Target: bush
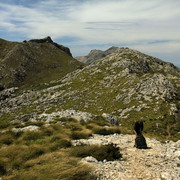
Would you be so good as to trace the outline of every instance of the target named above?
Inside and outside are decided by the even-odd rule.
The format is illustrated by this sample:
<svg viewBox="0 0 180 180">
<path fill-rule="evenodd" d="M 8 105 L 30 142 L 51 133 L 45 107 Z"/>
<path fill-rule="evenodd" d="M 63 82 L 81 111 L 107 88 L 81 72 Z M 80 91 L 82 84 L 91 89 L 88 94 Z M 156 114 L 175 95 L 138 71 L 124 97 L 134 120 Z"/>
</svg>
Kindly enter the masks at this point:
<svg viewBox="0 0 180 180">
<path fill-rule="evenodd" d="M 0 176 L 3 175 L 5 175 L 7 172 L 5 165 L 5 164 L 2 163 L 4 162 L 0 162 Z"/>
<path fill-rule="evenodd" d="M 55 151 L 61 148 L 67 148 L 72 146 L 72 145 L 70 141 L 65 139 L 61 139 L 61 140 L 55 142 L 50 145 L 50 149 L 51 151 Z"/>
<path fill-rule="evenodd" d="M 110 125 L 105 119 L 105 118 L 101 116 L 97 116 L 96 118 L 91 120 L 87 122 L 88 124 L 91 123 L 95 124 L 99 126 L 104 126 L 108 125 L 106 126 Z"/>
<path fill-rule="evenodd" d="M 61 131 L 65 128 L 63 127 L 62 126 L 62 125 L 58 123 L 54 124 L 53 124 L 50 126 L 54 129 L 53 130 L 57 131 Z"/>
<path fill-rule="evenodd" d="M 1 149 L 0 152 L 0 158 L 1 156 L 0 162 L 3 162 L 3 158 L 7 159 L 6 160 L 1 166 L 5 168 L 3 169 L 11 169 L 11 170 L 15 169 L 19 169 L 20 166 L 25 162 L 30 159 L 35 158 L 45 153 L 45 148 L 43 148 L 39 146 L 35 145 L 31 146 L 17 145 L 13 145 L 6 148 Z"/>
<path fill-rule="evenodd" d="M 70 123 L 68 122 L 77 122 L 77 120 L 73 118 L 69 118 L 64 117 L 60 118 L 57 118 L 56 121 L 66 122 Z"/>
<path fill-rule="evenodd" d="M 42 135 L 45 136 L 49 136 L 53 135 L 54 130 L 53 129 L 52 127 L 44 127 L 44 125 L 41 129 Z"/>
<path fill-rule="evenodd" d="M 106 128 L 98 127 L 100 128 L 94 128 L 93 131 L 95 134 L 105 135 L 116 134 L 114 133 L 120 134 L 121 132 L 119 128 L 118 127 L 114 127 Z"/>
<path fill-rule="evenodd" d="M 40 131 L 28 131 L 24 133 L 22 137 L 24 141 L 25 140 L 35 140 L 43 138 L 42 132 Z"/>
<path fill-rule="evenodd" d="M 83 129 L 82 125 L 79 123 L 71 122 L 67 124 L 66 127 L 67 128 L 68 128 L 73 131 L 79 131 Z"/>
<path fill-rule="evenodd" d="M 3 129 L 8 127 L 9 126 L 9 122 L 3 119 L 4 120 L 0 120 L 0 129 Z"/>
<path fill-rule="evenodd" d="M 95 158 L 99 161 L 103 161 L 105 158 L 108 161 L 112 161 L 118 159 L 120 159 L 122 156 L 119 151 L 119 148 L 116 147 L 112 144 L 107 144 L 109 145 L 104 145 L 100 146 L 96 145 L 88 146 L 77 146 L 72 148 L 71 153 L 72 155 L 83 158 L 89 156 L 93 156 Z"/>
<path fill-rule="evenodd" d="M 89 138 L 92 134 L 90 131 L 86 130 L 82 131 L 72 131 L 71 136 L 72 139 L 85 139 Z"/>
<path fill-rule="evenodd" d="M 3 134 L 1 135 L 0 136 L 0 144 L 4 144 L 9 145 L 13 143 L 14 139 L 12 135 L 10 134 Z"/>
<path fill-rule="evenodd" d="M 0 91 L 3 91 L 5 89 L 0 83 Z"/>
<path fill-rule="evenodd" d="M 7 178 L 8 179 L 15 179 L 22 180 L 27 179 L 25 180 L 43 179 L 50 180 L 54 179 L 73 180 L 95 180 L 96 178 L 90 174 L 91 168 L 84 164 L 78 162 L 78 159 L 73 157 L 68 156 L 66 155 L 69 155 L 64 152 L 61 152 L 57 151 L 55 152 L 46 154 L 36 159 L 31 160 L 27 161 L 24 165 L 24 169 L 19 171 L 14 171 L 12 175 Z"/>
</svg>

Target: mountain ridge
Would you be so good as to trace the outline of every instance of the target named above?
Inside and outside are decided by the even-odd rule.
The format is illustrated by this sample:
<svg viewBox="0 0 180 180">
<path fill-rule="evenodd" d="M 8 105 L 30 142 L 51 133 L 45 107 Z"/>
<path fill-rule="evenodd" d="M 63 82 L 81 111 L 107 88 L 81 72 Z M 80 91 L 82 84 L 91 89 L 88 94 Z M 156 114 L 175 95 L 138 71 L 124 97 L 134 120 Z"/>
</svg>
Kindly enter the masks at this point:
<svg viewBox="0 0 180 180">
<path fill-rule="evenodd" d="M 98 60 L 82 69 L 78 69 L 68 74 L 61 79 L 43 86 L 38 90 L 25 92 L 19 96 L 13 95 L 16 97 L 8 98 L 1 103 L 1 113 L 15 112 L 18 111 L 23 115 L 24 111 L 28 114 L 32 115 L 32 119 L 38 117 L 36 113 L 41 114 L 44 112 L 51 114 L 53 119 L 53 113 L 65 110 L 74 110 L 91 113 L 100 116 L 105 113 L 118 117 L 120 126 L 124 127 L 129 134 L 131 132 L 131 128 L 136 120 L 145 120 L 147 124 L 145 132 L 151 135 L 165 139 L 168 135 L 167 128 L 171 127 L 169 131 L 172 139 L 177 140 L 179 137 L 179 115 L 180 111 L 179 101 L 180 93 L 179 89 L 180 85 L 180 69 L 171 64 L 128 48 L 119 48 L 116 53 L 113 53 L 103 58 Z M 12 114 L 12 118 L 16 118 Z"/>
</svg>

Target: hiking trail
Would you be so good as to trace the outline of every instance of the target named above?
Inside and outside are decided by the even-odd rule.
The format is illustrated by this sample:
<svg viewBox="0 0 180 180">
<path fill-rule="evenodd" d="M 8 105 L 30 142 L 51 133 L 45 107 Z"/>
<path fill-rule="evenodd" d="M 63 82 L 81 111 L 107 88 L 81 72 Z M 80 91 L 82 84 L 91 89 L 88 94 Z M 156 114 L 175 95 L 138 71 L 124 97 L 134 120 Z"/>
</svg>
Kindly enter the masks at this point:
<svg viewBox="0 0 180 180">
<path fill-rule="evenodd" d="M 134 145 L 135 135 L 129 135 L 115 134 L 113 135 L 109 135 L 105 136 L 101 135 L 94 135 L 89 139 L 82 139 L 73 141 L 73 145 L 77 145 L 86 144 L 90 145 L 95 144 L 103 144 L 101 145 L 112 143 L 116 144 L 120 147 L 120 151 L 122 154 L 122 160 L 118 161 L 108 161 L 104 160 L 103 162 L 99 161 L 92 157 L 86 157 L 81 160 L 82 163 L 86 163 L 93 167 L 93 173 L 98 176 L 98 180 L 136 180 L 140 179 L 147 180 L 180 180 L 180 140 L 176 142 L 169 141 L 162 143 L 154 139 L 146 138 L 147 146 L 148 144 L 149 149 L 137 149 L 133 147 Z"/>
</svg>

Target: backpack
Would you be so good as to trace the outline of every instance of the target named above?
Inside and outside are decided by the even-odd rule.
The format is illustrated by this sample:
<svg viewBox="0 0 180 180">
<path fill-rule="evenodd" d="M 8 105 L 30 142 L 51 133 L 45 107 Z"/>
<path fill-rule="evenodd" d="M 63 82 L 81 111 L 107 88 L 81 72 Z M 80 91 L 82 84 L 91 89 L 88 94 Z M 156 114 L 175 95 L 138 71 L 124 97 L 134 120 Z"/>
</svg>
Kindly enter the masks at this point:
<svg viewBox="0 0 180 180">
<path fill-rule="evenodd" d="M 145 139 L 143 135 L 141 133 L 139 136 L 138 134 L 135 140 L 135 147 L 139 149 L 147 149 L 147 144 Z"/>
</svg>

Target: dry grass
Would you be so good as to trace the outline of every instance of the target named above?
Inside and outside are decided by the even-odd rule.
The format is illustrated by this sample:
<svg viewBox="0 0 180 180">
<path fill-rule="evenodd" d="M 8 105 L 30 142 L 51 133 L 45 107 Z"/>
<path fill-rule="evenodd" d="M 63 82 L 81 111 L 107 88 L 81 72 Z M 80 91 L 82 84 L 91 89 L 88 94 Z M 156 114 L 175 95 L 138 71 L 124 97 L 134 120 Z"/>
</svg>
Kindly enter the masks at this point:
<svg viewBox="0 0 180 180">
<path fill-rule="evenodd" d="M 115 159 L 120 156 L 113 147 L 108 147 L 104 146 L 100 147 L 95 146 L 83 147 L 72 147 L 71 140 L 74 139 L 78 139 L 87 138 L 92 135 L 93 131 L 94 133 L 105 128 L 94 122 L 89 123 L 79 123 L 73 119 L 69 119 L 68 122 L 64 122 L 64 125 L 62 125 L 57 121 L 53 122 L 48 126 L 41 122 L 36 124 L 41 128 L 37 131 L 32 131 L 13 133 L 15 132 L 8 131 L 0 135 L 0 175 L 3 176 L 3 179 L 25 179 L 29 180 L 34 179 L 62 179 L 66 180 L 73 179 L 95 179 L 95 177 L 90 174 L 91 168 L 80 163 L 80 158 L 86 155 L 92 155 L 99 160 L 106 159 Z M 108 128 L 105 129 L 111 129 L 111 133 L 117 131 L 116 127 Z M 21 124 L 15 124 L 8 127 L 10 130 L 13 126 L 15 127 Z M 27 122 L 28 126 L 30 124 Z"/>
<path fill-rule="evenodd" d="M 78 180 L 82 180 L 86 179 L 88 180 L 93 179 L 95 180 L 95 177 L 90 174 L 91 168 L 83 164 L 79 163 L 79 160 L 76 158 L 67 156 L 67 152 L 53 152 L 55 153 L 50 153 L 43 155 L 40 157 L 36 159 L 27 161 L 24 165 L 24 169 L 23 169 L 20 174 L 18 171 L 14 171 L 11 175 L 3 179 L 9 180 L 7 179 L 12 179 L 25 180 L 23 179 L 30 180 L 39 179 L 54 180 L 58 179 L 65 180 L 71 180 L 69 179 Z"/>
<path fill-rule="evenodd" d="M 92 124 L 88 124 L 87 127 L 89 129 L 91 129 L 94 134 L 106 135 L 115 134 L 115 133 L 120 134 L 121 132 L 121 131 L 120 127 L 116 126 L 109 126 L 111 127 L 107 126 L 105 127 L 97 125 L 98 124 L 90 123 Z"/>
<path fill-rule="evenodd" d="M 105 159 L 109 161 L 113 161 L 114 160 L 119 159 L 123 156 L 120 153 L 119 148 L 115 147 L 113 144 L 109 144 L 107 145 L 95 145 L 87 146 L 89 145 L 81 146 L 77 146 L 72 148 L 70 152 L 71 155 L 83 158 L 88 156 L 92 156 L 97 159 L 97 160 L 102 161 Z"/>
<path fill-rule="evenodd" d="M 86 139 L 90 137 L 91 135 L 92 137 L 92 131 L 88 130 L 89 129 L 85 129 L 81 131 L 73 131 L 71 134 L 71 138 L 74 139 Z"/>
</svg>

